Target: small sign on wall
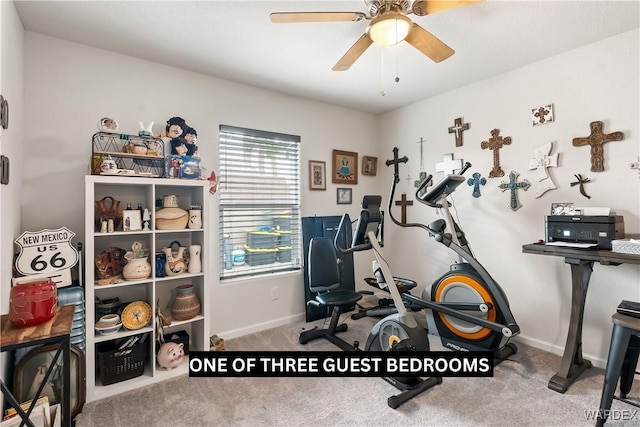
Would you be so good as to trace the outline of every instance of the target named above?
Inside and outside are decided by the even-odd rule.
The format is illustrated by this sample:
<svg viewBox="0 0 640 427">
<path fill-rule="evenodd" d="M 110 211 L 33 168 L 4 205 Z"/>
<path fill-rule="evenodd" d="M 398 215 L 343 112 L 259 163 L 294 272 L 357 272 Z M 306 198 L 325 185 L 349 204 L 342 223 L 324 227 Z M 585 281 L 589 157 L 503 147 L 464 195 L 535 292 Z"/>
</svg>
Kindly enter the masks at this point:
<svg viewBox="0 0 640 427">
<path fill-rule="evenodd" d="M 22 275 L 31 275 L 35 274 L 42 275 L 56 272 L 73 267 L 78 262 L 79 256 L 78 252 L 71 242 L 75 234 L 65 227 L 53 230 L 46 229 L 36 232 L 24 232 L 14 241 L 20 248 L 16 263 L 16 268 Z"/>
</svg>

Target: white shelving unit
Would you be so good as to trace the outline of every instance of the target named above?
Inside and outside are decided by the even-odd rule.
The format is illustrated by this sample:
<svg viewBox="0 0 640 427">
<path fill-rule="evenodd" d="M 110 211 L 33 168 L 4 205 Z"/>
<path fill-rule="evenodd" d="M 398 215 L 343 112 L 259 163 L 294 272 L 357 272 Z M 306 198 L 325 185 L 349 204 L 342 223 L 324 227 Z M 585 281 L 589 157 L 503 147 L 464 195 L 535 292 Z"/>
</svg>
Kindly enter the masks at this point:
<svg viewBox="0 0 640 427">
<path fill-rule="evenodd" d="M 144 299 L 151 306 L 154 314 L 158 303 L 162 312 L 169 313 L 176 286 L 189 283 L 193 285 L 201 305 L 200 315 L 186 321 L 174 321 L 164 330 L 165 334 L 185 330 L 190 336 L 189 350 L 198 351 L 209 350 L 210 297 L 209 290 L 211 279 L 209 225 L 205 202 L 208 191 L 208 182 L 200 180 L 180 180 L 174 179 L 88 175 L 85 179 L 85 238 L 84 255 L 85 259 L 86 313 L 87 324 L 86 331 L 86 380 L 87 402 L 103 398 L 188 373 L 188 357 L 176 368 L 167 371 L 156 364 L 154 316 L 148 325 L 138 330 L 127 330 L 123 328 L 115 334 L 103 336 L 96 333 L 93 327 L 96 316 L 94 298 L 106 299 L 118 297 L 123 303 Z M 115 231 L 111 233 L 101 233 L 95 223 L 96 201 L 109 195 L 120 202 L 119 208 L 123 209 L 129 202 L 134 208 L 140 203 L 154 213 L 155 201 L 167 195 L 177 195 L 180 207 L 186 210 L 192 205 L 199 205 L 202 209 L 203 226 L 199 229 L 155 230 L 155 217 L 153 213 L 149 231 Z M 109 385 L 103 385 L 98 371 L 97 346 L 105 342 L 129 336 L 149 333 L 146 343 L 148 347 L 144 375 Z M 140 241 L 150 251 L 149 260 L 152 267 L 152 274 L 148 279 L 127 281 L 106 285 L 97 285 L 95 270 L 95 257 L 103 250 L 113 246 L 130 251 L 134 241 Z M 156 277 L 155 255 L 175 241 L 186 247 L 196 244 L 201 246 L 202 272 L 197 274 L 185 273 L 176 276 Z"/>
</svg>

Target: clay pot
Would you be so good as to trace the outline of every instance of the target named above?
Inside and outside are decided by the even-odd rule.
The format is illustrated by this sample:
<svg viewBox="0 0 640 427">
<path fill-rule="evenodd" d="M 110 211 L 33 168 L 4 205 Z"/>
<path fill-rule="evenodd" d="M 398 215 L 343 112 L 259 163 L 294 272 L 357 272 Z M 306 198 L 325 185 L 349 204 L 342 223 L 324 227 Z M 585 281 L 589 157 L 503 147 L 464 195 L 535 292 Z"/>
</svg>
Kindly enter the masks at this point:
<svg viewBox="0 0 640 427">
<path fill-rule="evenodd" d="M 188 320 L 199 314 L 201 306 L 200 302 L 195 294 L 193 285 L 189 284 L 181 285 L 176 288 L 177 295 L 171 307 L 172 318 L 178 321 Z"/>
<path fill-rule="evenodd" d="M 172 251 L 172 247 L 164 248 L 163 250 L 165 254 L 165 272 L 167 276 L 175 276 L 184 273 L 187 269 L 184 258 L 185 247 L 179 246 L 176 256 Z"/>
<path fill-rule="evenodd" d="M 149 277 L 151 273 L 151 266 L 148 261 L 146 257 L 144 258 L 135 258 L 128 260 L 127 264 L 124 266 L 122 274 L 125 279 L 130 280 L 145 279 Z"/>
<path fill-rule="evenodd" d="M 189 218 L 188 212 L 178 206 L 177 197 L 174 195 L 164 196 L 163 208 L 156 212 L 155 219 L 156 229 L 161 230 L 170 230 L 185 229 Z"/>
</svg>

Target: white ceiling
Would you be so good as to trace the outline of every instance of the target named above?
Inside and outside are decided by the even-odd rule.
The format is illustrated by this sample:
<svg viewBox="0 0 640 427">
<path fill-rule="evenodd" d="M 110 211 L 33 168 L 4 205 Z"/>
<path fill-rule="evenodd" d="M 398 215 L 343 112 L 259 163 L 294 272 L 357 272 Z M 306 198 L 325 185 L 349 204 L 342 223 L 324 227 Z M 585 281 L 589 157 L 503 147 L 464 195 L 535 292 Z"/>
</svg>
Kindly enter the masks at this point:
<svg viewBox="0 0 640 427">
<path fill-rule="evenodd" d="M 638 27 L 640 16 L 638 1 L 488 1 L 427 16 L 410 15 L 411 19 L 457 51 L 451 58 L 437 64 L 405 42 L 392 47 L 371 46 L 349 70 L 336 73 L 330 69 L 365 31 L 368 21 L 326 23 L 272 24 L 268 15 L 275 11 L 336 11 L 369 12 L 364 0 L 348 1 L 233 1 L 13 1 L 26 30 L 32 31 L 275 91 L 373 113 L 386 112 L 415 102 Z"/>
</svg>

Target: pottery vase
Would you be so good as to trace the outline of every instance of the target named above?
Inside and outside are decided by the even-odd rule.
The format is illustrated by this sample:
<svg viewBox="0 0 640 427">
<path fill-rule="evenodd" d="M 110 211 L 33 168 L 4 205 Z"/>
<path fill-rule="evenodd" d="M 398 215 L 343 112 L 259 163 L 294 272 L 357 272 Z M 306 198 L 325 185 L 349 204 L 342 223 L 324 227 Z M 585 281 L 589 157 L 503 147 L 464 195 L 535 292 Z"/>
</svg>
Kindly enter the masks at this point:
<svg viewBox="0 0 640 427">
<path fill-rule="evenodd" d="M 171 247 L 165 248 L 162 250 L 164 251 L 166 260 L 165 265 L 165 272 L 167 276 L 175 276 L 183 273 L 187 270 L 186 265 L 184 259 L 184 255 L 185 247 L 179 246 L 177 254 L 174 255 Z"/>
<path fill-rule="evenodd" d="M 128 280 L 132 280 L 145 279 L 149 277 L 151 273 L 151 266 L 148 261 L 146 257 L 144 258 L 134 258 L 128 261 L 124 267 L 122 273 L 124 278 Z"/>
<path fill-rule="evenodd" d="M 180 208 L 178 204 L 178 200 L 176 195 L 169 195 L 163 197 L 163 208 L 158 210 L 155 215 L 155 219 L 156 229 L 161 230 L 170 230 L 185 229 L 189 218 L 189 213 L 185 210 Z"/>
<path fill-rule="evenodd" d="M 200 259 L 201 245 L 189 245 L 189 257 L 188 272 L 194 274 L 201 273 L 202 269 L 201 258 Z"/>
<path fill-rule="evenodd" d="M 117 229 L 119 227 L 121 220 L 118 209 L 119 207 L 120 201 L 116 200 L 110 196 L 108 196 L 96 201 L 96 212 L 95 219 L 96 225 L 98 230 L 101 229 L 102 222 L 108 222 L 108 220 L 112 220 L 114 224 L 114 229 Z"/>
<path fill-rule="evenodd" d="M 202 228 L 202 210 L 200 209 L 190 209 L 189 212 L 188 228 L 193 229 L 198 229 Z"/>
<path fill-rule="evenodd" d="M 171 312 L 172 318 L 178 321 L 188 320 L 199 314 L 201 306 L 199 301 L 194 291 L 194 286 L 190 284 L 186 284 L 176 287 L 176 296 L 171 308 Z"/>
</svg>

